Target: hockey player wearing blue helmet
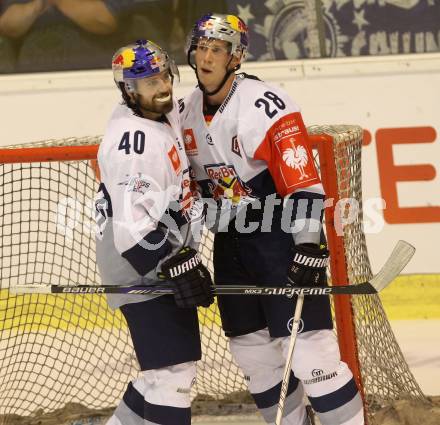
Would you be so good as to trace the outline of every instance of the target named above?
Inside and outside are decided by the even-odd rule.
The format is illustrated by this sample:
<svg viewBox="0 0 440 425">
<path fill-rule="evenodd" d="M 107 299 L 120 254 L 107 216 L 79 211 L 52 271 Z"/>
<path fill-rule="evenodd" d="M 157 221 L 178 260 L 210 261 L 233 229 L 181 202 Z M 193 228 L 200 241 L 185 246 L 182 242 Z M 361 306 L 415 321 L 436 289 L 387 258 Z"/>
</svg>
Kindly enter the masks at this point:
<svg viewBox="0 0 440 425">
<path fill-rule="evenodd" d="M 116 285 L 169 283 L 174 286 L 174 296 L 116 295 L 108 295 L 108 303 L 113 308 L 120 308 L 127 322 L 141 372 L 137 378 L 130 382 L 108 425 L 159 424 L 189 425 L 191 421 L 190 390 L 196 376 L 195 362 L 201 358 L 201 351 L 197 312 L 197 306 L 208 306 L 213 302 L 210 273 L 200 262 L 194 228 L 200 226 L 203 208 L 196 192 L 192 192 L 189 164 L 184 150 L 177 104 L 172 93 L 174 77 L 178 75 L 174 64 L 165 51 L 151 41 L 141 40 L 135 44 L 123 47 L 115 53 L 112 63 L 114 79 L 122 94 L 124 103 L 117 105 L 108 123 L 98 154 L 101 182 L 96 202 L 97 224 L 97 261 L 103 284 Z"/>
</svg>

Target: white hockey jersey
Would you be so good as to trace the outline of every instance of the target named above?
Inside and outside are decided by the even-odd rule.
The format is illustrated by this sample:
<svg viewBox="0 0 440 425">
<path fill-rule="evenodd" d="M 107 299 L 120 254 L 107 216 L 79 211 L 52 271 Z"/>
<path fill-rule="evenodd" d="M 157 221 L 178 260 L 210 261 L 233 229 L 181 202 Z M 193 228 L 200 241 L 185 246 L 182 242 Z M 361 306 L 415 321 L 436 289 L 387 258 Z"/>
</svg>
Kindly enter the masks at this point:
<svg viewBox="0 0 440 425">
<path fill-rule="evenodd" d="M 197 233 L 190 225 L 200 226 L 202 208 L 201 201 L 194 196 L 190 175 L 191 171 L 184 150 L 177 103 L 167 116 L 168 122 L 160 122 L 138 117 L 125 105 L 118 105 L 112 115 L 98 152 L 98 162 L 101 178 L 101 183 L 96 201 L 97 231 L 97 261 L 103 284 L 126 285 L 131 284 L 143 277 L 143 282 L 158 282 L 157 273 L 163 260 L 176 253 L 184 245 L 194 246 L 193 235 Z M 152 296 L 108 295 L 109 305 L 114 308 L 126 303 L 144 301 Z"/>
<path fill-rule="evenodd" d="M 296 191 L 314 186 L 313 191 L 323 193 L 319 177 L 315 168 L 306 130 L 298 107 L 283 90 L 242 74 L 238 74 L 226 98 L 213 117 L 208 127 L 203 114 L 203 94 L 200 89 L 196 89 L 180 103 L 180 109 L 184 134 L 185 148 L 204 197 L 210 197 L 222 204 L 222 209 L 227 205 L 233 209 L 275 193 L 284 198 Z"/>
</svg>

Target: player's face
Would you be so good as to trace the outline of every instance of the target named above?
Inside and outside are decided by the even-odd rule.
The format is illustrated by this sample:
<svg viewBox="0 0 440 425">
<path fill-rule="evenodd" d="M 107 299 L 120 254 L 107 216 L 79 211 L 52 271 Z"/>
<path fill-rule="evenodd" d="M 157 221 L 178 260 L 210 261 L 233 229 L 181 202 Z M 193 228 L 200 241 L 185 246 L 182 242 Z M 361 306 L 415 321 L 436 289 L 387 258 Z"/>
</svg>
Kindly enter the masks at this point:
<svg viewBox="0 0 440 425">
<path fill-rule="evenodd" d="M 200 38 L 197 45 L 194 58 L 197 69 L 198 78 L 205 87 L 210 91 L 218 87 L 218 86 L 224 78 L 226 69 L 235 66 L 237 62 L 237 60 L 234 55 L 231 60 L 230 46 L 227 42 L 220 40 L 204 38 Z"/>
<path fill-rule="evenodd" d="M 169 112 L 173 109 L 172 90 L 172 79 L 168 70 L 165 70 L 154 76 L 137 80 L 136 81 L 136 91 L 135 95 L 142 111 L 161 115 Z"/>
</svg>

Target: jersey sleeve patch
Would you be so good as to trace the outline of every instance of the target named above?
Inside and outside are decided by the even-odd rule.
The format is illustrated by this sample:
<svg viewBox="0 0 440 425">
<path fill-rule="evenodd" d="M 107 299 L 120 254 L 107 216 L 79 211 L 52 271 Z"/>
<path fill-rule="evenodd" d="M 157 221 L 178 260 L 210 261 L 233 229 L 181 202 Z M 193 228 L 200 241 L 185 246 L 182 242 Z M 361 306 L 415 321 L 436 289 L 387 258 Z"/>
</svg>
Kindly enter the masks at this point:
<svg viewBox="0 0 440 425">
<path fill-rule="evenodd" d="M 306 187 L 321 182 L 315 167 L 311 150 L 308 143 L 308 136 L 300 112 L 295 112 L 284 116 L 274 123 L 266 133 L 265 137 L 255 152 L 254 159 L 263 160 L 267 162 L 269 170 L 274 180 L 277 190 L 280 195 L 285 196 L 302 187 Z"/>
</svg>

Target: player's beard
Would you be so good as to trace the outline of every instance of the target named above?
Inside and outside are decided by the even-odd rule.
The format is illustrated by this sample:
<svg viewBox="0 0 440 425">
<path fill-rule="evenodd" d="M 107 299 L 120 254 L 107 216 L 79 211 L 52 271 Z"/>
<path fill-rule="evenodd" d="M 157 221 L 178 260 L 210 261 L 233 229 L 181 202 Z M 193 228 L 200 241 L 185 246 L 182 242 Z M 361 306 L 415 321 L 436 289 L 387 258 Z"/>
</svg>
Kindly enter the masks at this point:
<svg viewBox="0 0 440 425">
<path fill-rule="evenodd" d="M 167 94 L 161 94 L 153 96 L 152 98 L 147 100 L 143 96 L 137 95 L 136 101 L 138 105 L 142 112 L 160 114 L 160 115 L 169 113 L 173 109 L 173 104 L 172 91 Z M 163 102 L 157 100 L 166 97 L 169 95 L 169 101 Z"/>
</svg>

